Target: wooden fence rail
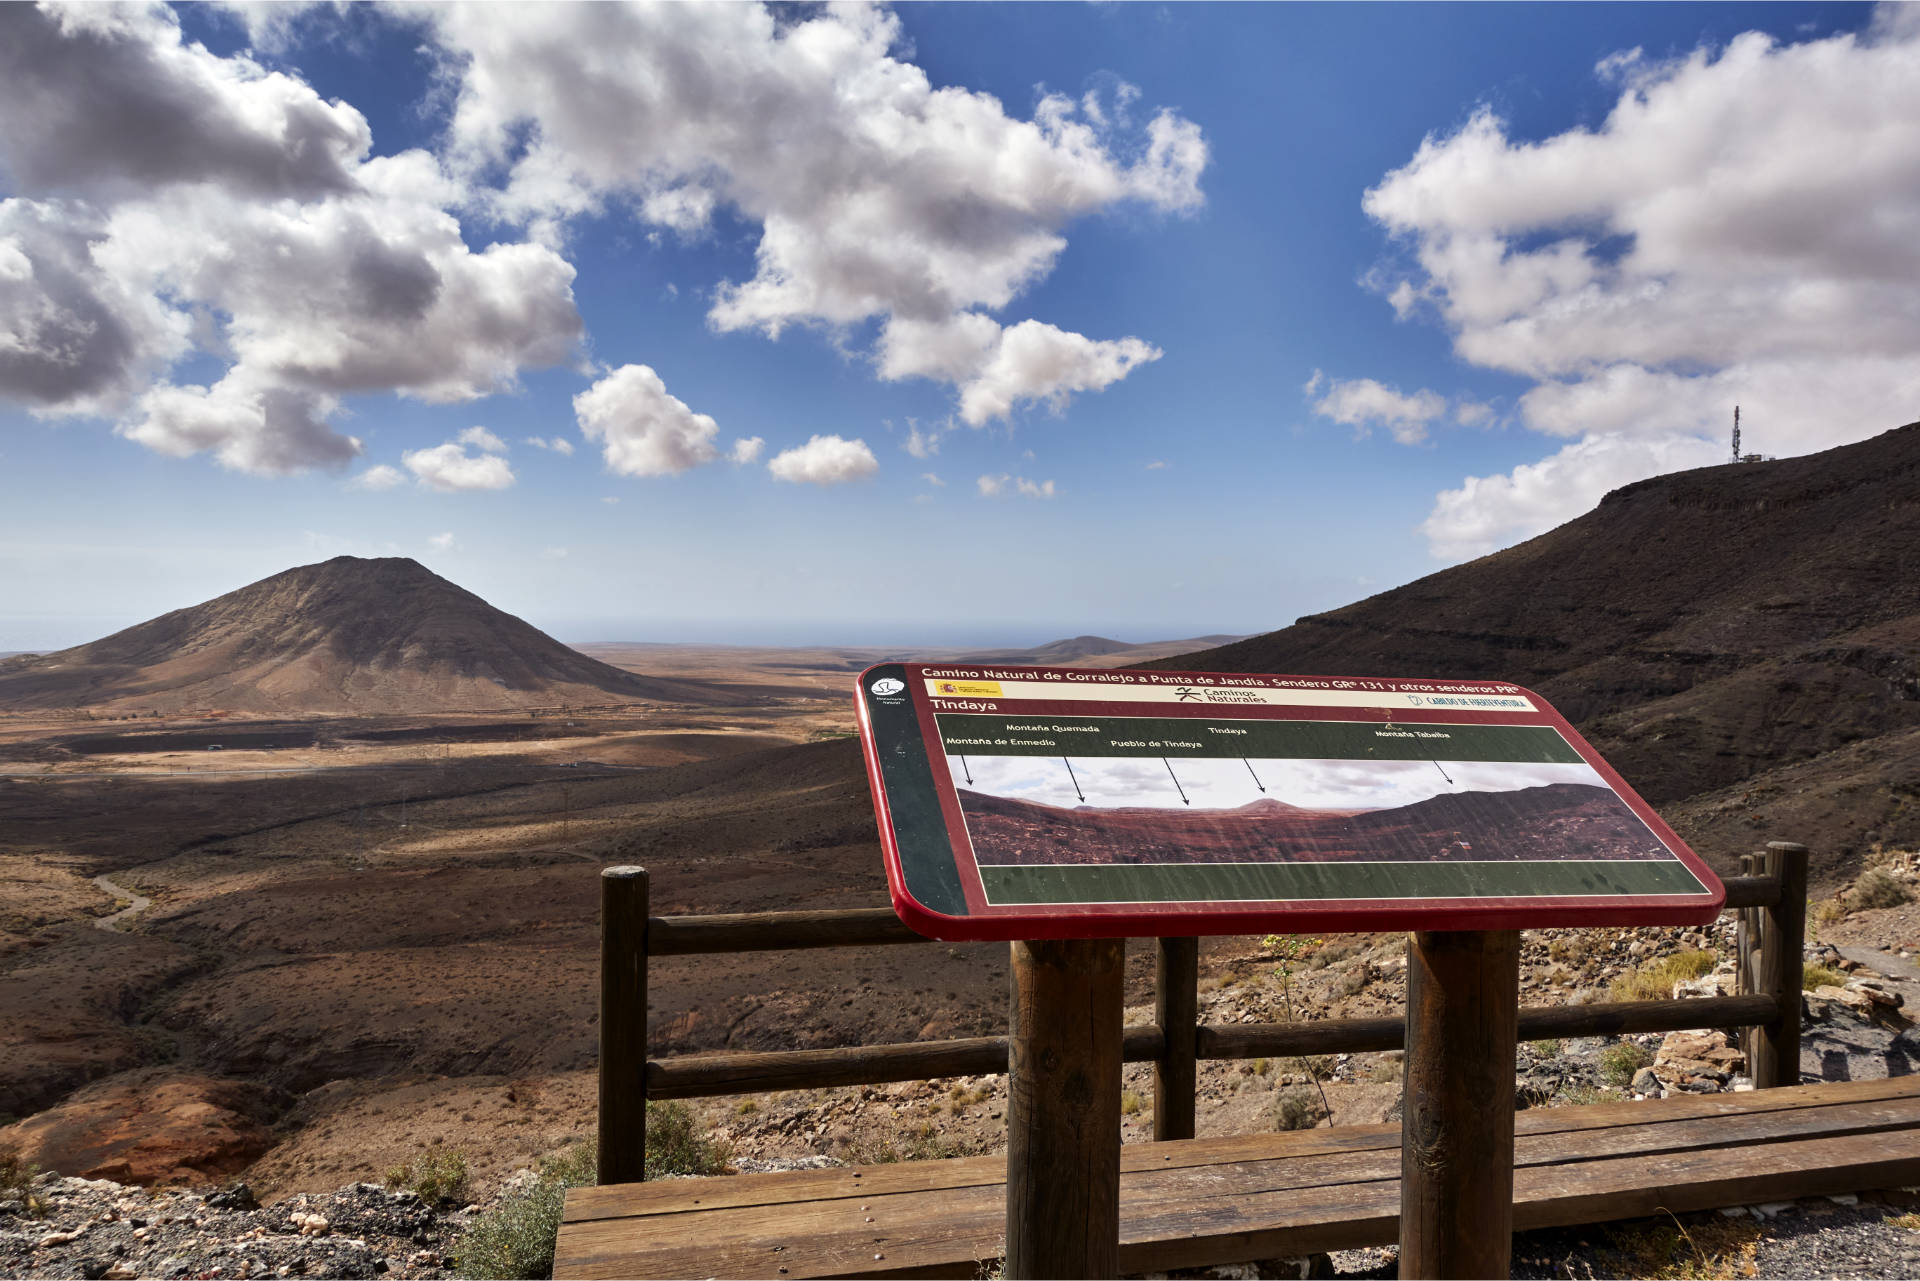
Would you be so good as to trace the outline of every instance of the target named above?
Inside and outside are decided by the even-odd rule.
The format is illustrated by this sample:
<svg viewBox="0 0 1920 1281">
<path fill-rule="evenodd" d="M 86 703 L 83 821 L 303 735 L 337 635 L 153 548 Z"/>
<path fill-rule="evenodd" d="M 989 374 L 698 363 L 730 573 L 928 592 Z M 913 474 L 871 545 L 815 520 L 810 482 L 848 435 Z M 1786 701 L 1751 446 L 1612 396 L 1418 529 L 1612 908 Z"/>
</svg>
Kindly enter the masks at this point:
<svg viewBox="0 0 1920 1281">
<path fill-rule="evenodd" d="M 602 871 L 602 988 L 598 1182 L 640 1182 L 645 1170 L 645 1101 L 871 1084 L 1006 1071 L 1009 1038 L 1000 1036 L 810 1050 L 647 1057 L 647 968 L 650 957 L 747 951 L 933 943 L 907 929 L 889 908 L 649 917 L 647 873 L 638 867 L 610 867 Z M 1773 842 L 1764 853 L 1743 859 L 1744 875 L 1726 880 L 1726 908 L 1741 915 L 1736 960 L 1740 994 L 1728 997 L 1524 1008 L 1519 1011 L 1519 1038 L 1527 1040 L 1701 1029 L 1744 1029 L 1756 1088 L 1797 1084 L 1799 1019 L 1807 871 L 1806 847 Z M 1155 1024 L 1123 1029 L 1123 1060 L 1154 1063 L 1154 1138 L 1187 1139 L 1194 1135 L 1195 1086 L 1198 1061 L 1388 1051 L 1405 1047 L 1404 1018 L 1343 1019 L 1284 1023 L 1200 1024 L 1197 1017 L 1197 938 L 1157 939 Z"/>
</svg>

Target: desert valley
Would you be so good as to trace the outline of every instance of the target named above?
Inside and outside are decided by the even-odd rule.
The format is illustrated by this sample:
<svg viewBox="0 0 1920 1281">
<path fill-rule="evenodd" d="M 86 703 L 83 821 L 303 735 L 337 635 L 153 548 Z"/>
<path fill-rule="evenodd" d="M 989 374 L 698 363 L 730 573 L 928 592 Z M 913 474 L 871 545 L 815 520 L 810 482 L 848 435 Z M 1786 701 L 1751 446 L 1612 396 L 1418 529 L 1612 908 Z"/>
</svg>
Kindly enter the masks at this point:
<svg viewBox="0 0 1920 1281">
<path fill-rule="evenodd" d="M 154 1184 L 245 1179 L 263 1199 L 374 1178 L 432 1148 L 460 1149 L 481 1185 L 592 1133 L 598 868 L 622 862 L 650 868 L 655 914 L 881 905 L 887 900 L 870 797 L 852 730 L 852 676 L 896 651 L 557 642 L 410 561 L 341 558 L 296 569 L 77 649 L 0 661 L 0 1010 L 0 1140 L 59 1172 Z M 1880 851 L 1920 843 L 1920 423 L 1857 445 L 1795 460 L 1685 472 L 1614 492 L 1593 513 L 1520 546 L 1257 638 L 1206 637 L 1133 647 L 1088 636 L 1021 653 L 918 653 L 915 658 L 1216 670 L 1504 678 L 1537 688 L 1564 710 L 1695 848 L 1722 870 L 1766 839 L 1800 839 L 1815 848 L 1816 892 L 1832 893 Z M 978 945 L 669 958 L 654 965 L 651 1016 L 655 1052 L 806 1047 L 984 1034 L 1005 1028 L 1005 947 Z M 1608 806 L 1549 787 L 1513 805 L 1635 839 Z M 1209 940 L 1202 965 L 1221 976 L 1273 958 L 1257 940 Z M 820 1124 L 755 1139 L 760 1155 L 831 1153 Z M 1150 960 L 1133 957 L 1131 1002 L 1149 999 Z M 999 802 L 997 822 L 1033 825 L 1035 807 Z M 1361 819 L 1414 823 L 1418 806 Z M 1389 1008 L 1386 982 L 1356 1008 Z"/>
</svg>

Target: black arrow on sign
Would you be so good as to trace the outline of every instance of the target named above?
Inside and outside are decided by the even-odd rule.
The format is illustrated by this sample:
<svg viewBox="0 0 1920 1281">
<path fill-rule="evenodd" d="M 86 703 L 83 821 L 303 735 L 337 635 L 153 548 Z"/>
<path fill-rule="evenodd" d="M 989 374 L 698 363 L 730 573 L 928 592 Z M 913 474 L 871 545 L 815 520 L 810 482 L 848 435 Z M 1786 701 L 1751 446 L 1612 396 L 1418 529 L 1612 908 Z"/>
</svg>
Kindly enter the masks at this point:
<svg viewBox="0 0 1920 1281">
<path fill-rule="evenodd" d="M 1243 757 L 1243 762 L 1247 767 L 1257 786 L 1263 794 L 1266 790 L 1253 769 L 1249 760 Z"/>
<path fill-rule="evenodd" d="M 1190 805 L 1190 801 L 1185 796 L 1184 791 L 1172 769 L 1169 761 L 1163 757 L 1163 762 L 1179 793 L 1184 804 Z"/>
<path fill-rule="evenodd" d="M 1086 798 L 1079 788 L 1069 761 L 1063 757 L 1063 763 L 1066 767 L 1075 788 L 1076 794 L 1079 800 L 1084 802 Z"/>
<path fill-rule="evenodd" d="M 1449 777 L 1444 769 L 1437 760 L 1433 761 L 1433 762 L 1446 780 L 1450 785 L 1456 782 Z"/>
<path fill-rule="evenodd" d="M 963 766 L 963 773 L 968 784 L 970 785 L 975 781 L 971 778 L 970 769 L 966 756 L 962 754 L 961 758 Z"/>
</svg>

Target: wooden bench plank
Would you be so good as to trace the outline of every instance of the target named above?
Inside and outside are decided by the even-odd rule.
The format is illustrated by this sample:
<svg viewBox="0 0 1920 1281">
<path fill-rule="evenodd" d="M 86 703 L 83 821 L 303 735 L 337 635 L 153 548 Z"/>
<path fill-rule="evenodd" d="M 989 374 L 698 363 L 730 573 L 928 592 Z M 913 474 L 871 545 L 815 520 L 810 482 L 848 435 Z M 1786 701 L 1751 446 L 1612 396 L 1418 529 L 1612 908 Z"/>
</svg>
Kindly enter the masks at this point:
<svg viewBox="0 0 1920 1281">
<path fill-rule="evenodd" d="M 556 1256 L 556 1277 L 643 1275 L 792 1276 L 972 1275 L 977 1260 L 997 1255 L 1005 1225 L 1001 1158 L 966 1159 L 849 1169 L 574 1190 Z M 1786 1197 L 1920 1181 L 1920 1078 L 1531 1112 L 1516 1145 L 1516 1222 L 1529 1227 Z M 1130 1146 L 1123 1184 L 1122 1266 L 1127 1271 L 1158 1270 L 1392 1241 L 1398 1228 L 1398 1127 L 1374 1126 Z"/>
<path fill-rule="evenodd" d="M 1004 1157 L 992 1156 L 929 1161 L 576 1188 L 568 1194 L 565 1222 L 683 1212 L 693 1205 L 708 1209 L 732 1205 L 771 1204 L 998 1183 L 1004 1179 Z M 1538 1135 L 1642 1125 L 1669 1120 L 1780 1112 L 1869 1100 L 1920 1098 L 1920 1075 L 1887 1079 L 1792 1087 L 1760 1092 L 1674 1097 L 1669 1099 L 1529 1110 L 1516 1115 L 1516 1141 Z M 1220 1136 L 1163 1143 L 1131 1144 L 1122 1149 L 1122 1173 L 1249 1160 L 1302 1158 L 1334 1152 L 1399 1149 L 1400 1133 L 1397 1123 L 1247 1135 Z"/>
<path fill-rule="evenodd" d="M 884 1245 L 897 1229 L 924 1221 L 930 1213 L 958 1237 L 993 1232 L 999 1206 L 998 1185 L 974 1184 L 967 1191 L 995 1193 L 987 1198 L 943 1198 L 935 1208 L 924 1190 L 884 1193 L 874 1188 L 858 1198 L 712 1208 L 641 1226 L 629 1220 L 601 1220 L 627 1227 L 587 1232 L 581 1240 L 617 1240 L 622 1231 L 647 1233 L 665 1242 L 684 1231 L 696 1235 L 699 1249 L 756 1243 L 784 1245 L 798 1240 L 821 1241 L 856 1219 L 862 1244 Z M 1515 1158 L 1521 1167 L 1558 1167 L 1572 1163 L 1728 1148 L 1770 1142 L 1920 1128 L 1920 1100 L 1902 1099 L 1824 1108 L 1688 1119 L 1658 1124 L 1530 1137 L 1520 1142 Z M 1215 1198 L 1241 1202 L 1271 1193 L 1392 1181 L 1399 1173 L 1398 1149 L 1142 1170 L 1122 1182 L 1122 1208 L 1129 1221 L 1145 1221 L 1168 1207 L 1191 1218 Z"/>
</svg>

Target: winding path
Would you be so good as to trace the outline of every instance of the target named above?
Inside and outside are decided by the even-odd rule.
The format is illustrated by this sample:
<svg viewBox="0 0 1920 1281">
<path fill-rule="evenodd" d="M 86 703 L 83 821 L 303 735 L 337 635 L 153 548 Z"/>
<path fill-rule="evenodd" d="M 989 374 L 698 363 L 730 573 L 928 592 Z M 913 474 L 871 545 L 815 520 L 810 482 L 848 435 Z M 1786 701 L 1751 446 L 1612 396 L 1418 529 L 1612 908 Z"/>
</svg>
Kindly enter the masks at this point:
<svg viewBox="0 0 1920 1281">
<path fill-rule="evenodd" d="M 92 878 L 92 883 L 117 901 L 121 899 L 131 900 L 129 906 L 107 916 L 95 918 L 93 922 L 96 928 L 109 932 L 121 932 L 119 922 L 130 921 L 151 906 L 152 899 L 113 882 L 106 874 Z"/>
</svg>

